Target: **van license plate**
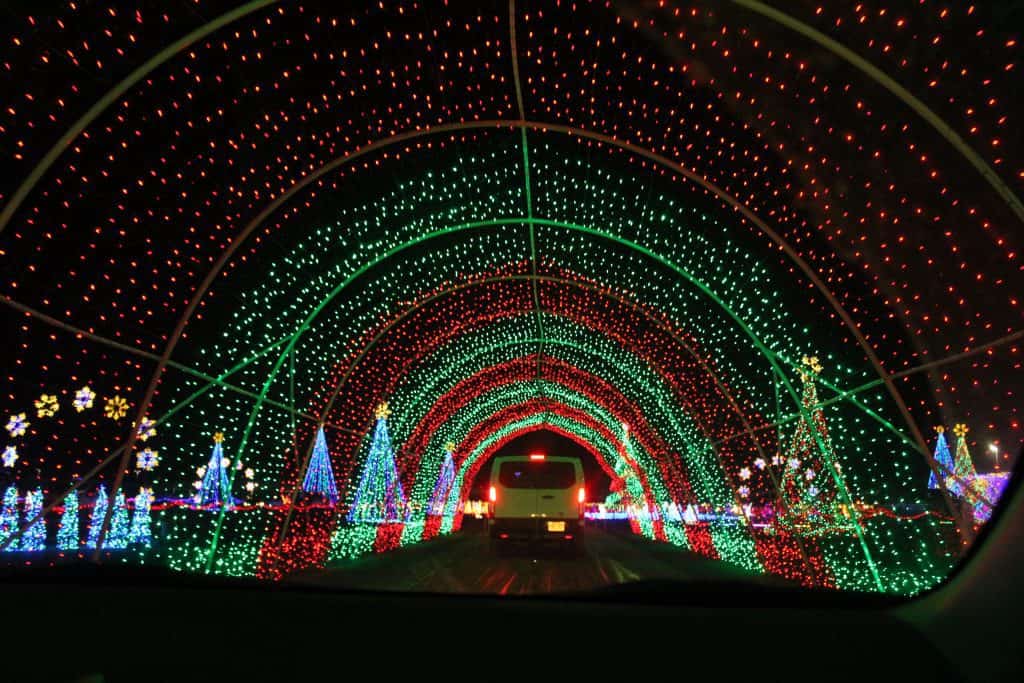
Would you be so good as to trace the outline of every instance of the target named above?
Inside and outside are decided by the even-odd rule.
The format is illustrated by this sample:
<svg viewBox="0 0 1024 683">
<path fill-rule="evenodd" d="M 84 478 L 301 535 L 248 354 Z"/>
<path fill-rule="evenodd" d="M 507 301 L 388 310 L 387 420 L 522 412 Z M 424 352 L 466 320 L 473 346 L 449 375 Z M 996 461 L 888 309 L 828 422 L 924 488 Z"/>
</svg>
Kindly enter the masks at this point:
<svg viewBox="0 0 1024 683">
<path fill-rule="evenodd" d="M 547 521 L 547 532 L 564 532 L 567 524 L 563 521 Z"/>
</svg>

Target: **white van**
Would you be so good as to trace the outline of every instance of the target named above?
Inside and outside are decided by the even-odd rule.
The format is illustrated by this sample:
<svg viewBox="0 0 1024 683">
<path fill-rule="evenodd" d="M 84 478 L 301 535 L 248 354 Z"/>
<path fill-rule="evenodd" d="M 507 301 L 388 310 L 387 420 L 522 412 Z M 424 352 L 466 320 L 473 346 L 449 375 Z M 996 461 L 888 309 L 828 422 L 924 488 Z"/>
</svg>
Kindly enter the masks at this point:
<svg viewBox="0 0 1024 683">
<path fill-rule="evenodd" d="M 489 529 L 492 548 L 501 553 L 509 543 L 515 541 L 555 541 L 567 544 L 578 553 L 582 553 L 584 528 L 583 507 L 586 493 L 581 462 L 577 458 L 563 457 L 548 457 L 542 454 L 534 454 L 527 456 L 497 457 L 492 466 L 489 493 Z"/>
</svg>

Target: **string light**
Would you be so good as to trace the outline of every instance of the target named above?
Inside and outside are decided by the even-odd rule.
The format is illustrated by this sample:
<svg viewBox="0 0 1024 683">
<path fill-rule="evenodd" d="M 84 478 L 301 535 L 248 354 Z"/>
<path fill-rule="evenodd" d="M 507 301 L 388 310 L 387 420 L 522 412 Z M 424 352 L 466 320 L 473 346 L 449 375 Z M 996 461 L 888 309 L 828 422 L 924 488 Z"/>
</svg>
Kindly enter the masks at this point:
<svg viewBox="0 0 1024 683">
<path fill-rule="evenodd" d="M 159 543 L 132 543 L 130 558 L 187 571 L 274 578 L 337 558 L 387 550 L 457 529 L 471 477 L 498 443 L 527 429 L 556 428 L 593 448 L 638 533 L 712 557 L 818 586 L 915 594 L 946 578 L 969 538 L 951 539 L 949 516 L 894 514 L 903 507 L 922 508 L 938 483 L 917 425 L 959 423 L 1010 453 L 1020 444 L 1020 233 L 1017 207 L 1024 171 L 1012 164 L 1016 43 L 990 9 L 786 7 L 805 37 L 739 6 L 698 3 L 688 12 L 660 4 L 628 18 L 608 4 L 553 4 L 518 16 L 515 80 L 507 9 L 396 7 L 371 11 L 274 7 L 254 10 L 182 50 L 134 83 L 84 126 L 73 126 L 119 79 L 205 20 L 187 9 L 68 7 L 51 17 L 12 21 L 1 76 L 12 93 L 0 114 L 0 143 L 7 172 L 0 196 L 21 202 L 0 233 L 7 352 L 3 360 L 4 465 L 19 484 L 58 507 L 70 487 L 98 467 L 89 537 L 95 545 L 110 490 L 112 544 L 120 544 L 126 486 L 167 528 Z M 390 453 L 384 490 L 402 492 L 376 520 L 350 518 L 367 463 Z M 1003 489 L 975 471 L 965 430 L 952 461 L 942 433 L 933 458 L 963 478 L 996 495 Z M 69 129 L 72 139 L 25 193 L 16 190 Z M 891 76 L 923 106 L 914 107 L 873 80 L 865 62 Z M 992 173 L 970 173 L 942 127 L 947 126 Z M 839 41 L 856 59 L 831 56 L 811 32 Z M 340 505 L 318 505 L 294 495 L 303 489 Z"/>
</svg>

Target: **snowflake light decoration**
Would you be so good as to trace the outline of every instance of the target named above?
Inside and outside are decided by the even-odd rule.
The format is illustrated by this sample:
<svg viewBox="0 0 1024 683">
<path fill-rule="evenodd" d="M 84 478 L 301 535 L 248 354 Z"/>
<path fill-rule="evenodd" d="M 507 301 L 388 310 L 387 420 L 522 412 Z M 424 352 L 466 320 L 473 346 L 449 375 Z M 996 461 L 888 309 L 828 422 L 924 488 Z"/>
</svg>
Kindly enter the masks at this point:
<svg viewBox="0 0 1024 683">
<path fill-rule="evenodd" d="M 17 448 L 12 445 L 8 445 L 4 450 L 1 457 L 4 467 L 13 467 L 18 458 Z"/>
<path fill-rule="evenodd" d="M 762 458 L 757 458 L 753 463 L 755 467 L 759 470 L 763 470 L 766 466 L 766 461 Z"/>
<path fill-rule="evenodd" d="M 156 424 L 154 420 L 147 418 L 143 418 L 138 428 L 138 439 L 143 442 L 156 435 L 155 424 Z"/>
<path fill-rule="evenodd" d="M 137 469 L 146 471 L 150 471 L 159 465 L 159 452 L 149 448 L 147 448 L 137 453 Z"/>
<path fill-rule="evenodd" d="M 6 428 L 9 433 L 12 437 L 17 437 L 25 434 L 28 427 L 31 423 L 27 420 L 25 412 L 10 416 Z"/>
<path fill-rule="evenodd" d="M 54 416 L 59 411 L 59 403 L 56 395 L 42 394 L 40 398 L 34 402 L 37 413 L 37 417 L 41 418 Z"/>
<path fill-rule="evenodd" d="M 73 401 L 73 406 L 78 413 L 82 412 L 85 410 L 93 407 L 93 403 L 96 395 L 88 386 L 84 386 L 75 393 L 75 397 Z"/>
<path fill-rule="evenodd" d="M 749 467 L 744 467 L 738 472 L 740 479 L 744 480 L 748 480 L 751 476 L 752 472 Z"/>
<path fill-rule="evenodd" d="M 114 420 L 120 420 L 128 413 L 128 404 L 127 400 L 117 395 L 107 400 L 104 409 L 104 415 L 108 418 Z"/>
</svg>

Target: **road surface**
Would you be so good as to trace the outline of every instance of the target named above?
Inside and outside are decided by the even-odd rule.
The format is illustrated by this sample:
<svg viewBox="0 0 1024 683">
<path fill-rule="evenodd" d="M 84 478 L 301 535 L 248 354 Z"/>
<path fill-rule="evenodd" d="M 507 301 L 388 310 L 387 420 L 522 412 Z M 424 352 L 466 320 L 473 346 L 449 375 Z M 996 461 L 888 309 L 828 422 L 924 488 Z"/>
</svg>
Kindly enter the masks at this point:
<svg viewBox="0 0 1024 683">
<path fill-rule="evenodd" d="M 587 530 L 586 551 L 583 557 L 571 557 L 567 552 L 521 549 L 500 558 L 490 551 L 488 540 L 481 531 L 470 530 L 389 552 L 333 563 L 322 569 L 307 571 L 288 580 L 297 584 L 354 589 L 497 594 L 529 594 L 585 591 L 637 580 L 672 579 L 686 581 L 752 581 L 765 585 L 778 585 L 787 583 L 775 577 L 766 577 L 723 562 L 708 559 L 665 543 L 657 543 L 626 533 L 612 532 L 589 526 Z"/>
</svg>

